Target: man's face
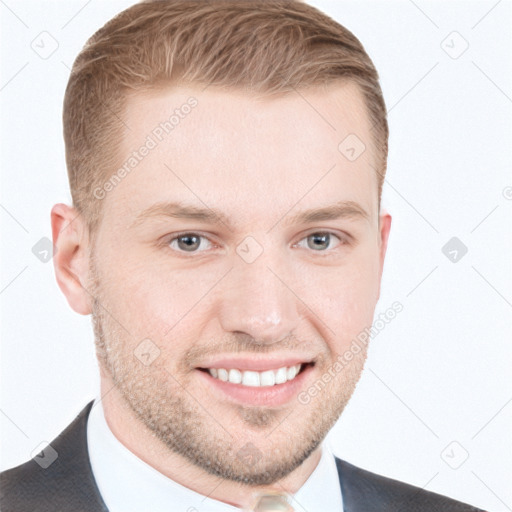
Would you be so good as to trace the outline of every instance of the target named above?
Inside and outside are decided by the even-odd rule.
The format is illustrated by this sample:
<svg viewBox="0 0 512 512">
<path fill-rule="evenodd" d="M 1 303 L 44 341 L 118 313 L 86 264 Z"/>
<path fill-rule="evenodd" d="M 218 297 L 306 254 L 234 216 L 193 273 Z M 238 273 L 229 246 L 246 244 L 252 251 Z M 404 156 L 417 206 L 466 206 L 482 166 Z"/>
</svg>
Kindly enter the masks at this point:
<svg viewBox="0 0 512 512">
<path fill-rule="evenodd" d="M 388 224 L 379 227 L 377 187 L 369 124 L 360 92 L 353 84 L 310 90 L 272 98 L 210 88 L 171 88 L 130 96 L 123 118 L 126 128 L 120 150 L 121 166 L 150 139 L 156 142 L 103 201 L 104 216 L 98 232 L 91 267 L 94 290 L 93 316 L 99 360 L 104 365 L 103 378 L 110 379 L 133 412 L 168 448 L 210 473 L 252 485 L 269 485 L 291 472 L 314 451 L 338 418 L 354 390 L 367 354 L 363 349 L 326 384 L 323 377 L 362 330 L 371 325 L 378 296 Z M 250 373 L 244 377 L 247 384 L 261 377 L 265 387 L 225 382 L 212 376 L 206 368 L 225 369 L 267 370 L 265 377 Z M 171 207 L 154 210 L 141 218 L 141 213 L 159 204 L 175 203 L 224 214 L 222 220 L 170 215 Z M 342 202 L 346 207 L 338 218 L 294 219 L 301 211 L 325 208 Z M 301 362 L 301 372 L 292 380 L 271 386 L 266 379 L 283 378 L 284 372 L 267 372 Z M 350 150 L 339 143 L 354 133 L 367 147 L 355 161 Z M 180 108 L 180 120 L 167 135 L 156 129 Z M 298 395 L 320 381 L 322 390 L 307 403 L 298 400 Z M 198 102 L 193 108 L 181 108 L 191 96 Z"/>
</svg>

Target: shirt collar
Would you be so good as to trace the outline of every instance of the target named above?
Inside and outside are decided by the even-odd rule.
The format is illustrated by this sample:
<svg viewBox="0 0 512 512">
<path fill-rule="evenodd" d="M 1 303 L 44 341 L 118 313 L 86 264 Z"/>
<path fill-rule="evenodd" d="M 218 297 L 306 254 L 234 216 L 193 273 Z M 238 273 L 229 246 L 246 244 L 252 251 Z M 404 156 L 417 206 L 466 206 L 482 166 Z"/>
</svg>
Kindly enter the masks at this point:
<svg viewBox="0 0 512 512">
<path fill-rule="evenodd" d="M 87 443 L 93 474 L 103 499 L 110 512 L 126 512 L 148 510 L 155 512 L 168 512 L 172 510 L 178 512 L 240 512 L 239 508 L 214 499 L 209 498 L 182 485 L 167 477 L 139 458 L 127 448 L 114 436 L 105 419 L 101 401 L 96 398 L 90 412 L 87 425 Z M 297 512 L 312 512 L 320 510 L 324 512 L 343 512 L 339 477 L 333 453 L 324 440 L 322 444 L 322 454 L 318 465 L 305 483 L 293 496 L 291 504 Z"/>
</svg>

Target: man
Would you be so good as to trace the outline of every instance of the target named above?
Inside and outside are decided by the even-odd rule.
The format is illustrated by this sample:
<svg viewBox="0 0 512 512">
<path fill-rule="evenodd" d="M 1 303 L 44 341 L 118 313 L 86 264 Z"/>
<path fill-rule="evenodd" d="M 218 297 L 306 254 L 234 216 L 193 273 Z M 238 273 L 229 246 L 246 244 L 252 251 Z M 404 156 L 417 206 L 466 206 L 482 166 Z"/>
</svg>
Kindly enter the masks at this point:
<svg viewBox="0 0 512 512">
<path fill-rule="evenodd" d="M 353 467 L 330 453 L 322 442 L 348 403 L 364 366 L 368 345 L 360 337 L 371 325 L 378 296 L 392 217 L 379 208 L 387 157 L 386 109 L 373 63 L 353 34 L 312 7 L 298 1 L 168 0 L 139 3 L 116 16 L 91 38 L 74 63 L 64 102 L 64 138 L 73 207 L 58 203 L 52 210 L 56 278 L 71 307 L 80 314 L 92 314 L 101 381 L 101 399 L 87 404 L 74 422 L 37 457 L 2 474 L 2 510 L 67 510 L 72 511 L 185 510 L 430 511 L 470 511 L 475 507 Z"/>
</svg>

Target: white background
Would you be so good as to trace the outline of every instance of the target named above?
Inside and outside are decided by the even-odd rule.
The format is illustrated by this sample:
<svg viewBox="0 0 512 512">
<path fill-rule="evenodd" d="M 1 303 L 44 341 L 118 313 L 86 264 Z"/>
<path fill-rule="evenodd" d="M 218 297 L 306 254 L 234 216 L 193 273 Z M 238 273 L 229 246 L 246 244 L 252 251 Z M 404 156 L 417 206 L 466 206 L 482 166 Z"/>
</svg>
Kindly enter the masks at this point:
<svg viewBox="0 0 512 512">
<path fill-rule="evenodd" d="M 511 1 L 322 1 L 310 2 L 350 29 L 361 40 L 379 71 L 389 114 L 390 154 L 382 204 L 394 216 L 377 315 L 398 299 L 405 309 L 373 339 L 366 369 L 351 403 L 327 438 L 335 454 L 356 465 L 494 511 L 512 510 L 512 402 L 511 341 L 512 278 L 511 274 L 512 164 Z M 0 100 L 2 107 L 2 191 L 0 212 L 3 256 L 1 282 L 2 320 L 1 469 L 24 462 L 42 441 L 51 441 L 99 391 L 90 318 L 74 314 L 56 284 L 52 262 L 41 263 L 31 249 L 44 236 L 51 238 L 50 209 L 57 201 L 71 203 L 66 174 L 61 121 L 62 101 L 72 62 L 88 37 L 132 1 L 0 1 L 2 21 L 2 67 Z M 42 60 L 30 46 L 45 30 L 59 43 L 56 52 Z M 469 248 L 467 254 L 454 264 L 440 250 L 455 235 Z M 470 457 L 456 470 L 445 462 L 457 463 L 467 453 Z"/>
</svg>

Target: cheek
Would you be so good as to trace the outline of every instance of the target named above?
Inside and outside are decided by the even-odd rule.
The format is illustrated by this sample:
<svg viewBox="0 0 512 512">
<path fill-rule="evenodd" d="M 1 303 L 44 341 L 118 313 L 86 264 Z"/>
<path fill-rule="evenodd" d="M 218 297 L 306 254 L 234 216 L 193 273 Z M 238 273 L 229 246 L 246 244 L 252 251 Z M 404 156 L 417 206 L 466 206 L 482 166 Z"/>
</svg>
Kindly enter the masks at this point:
<svg viewBox="0 0 512 512">
<path fill-rule="evenodd" d="M 361 332 L 372 324 L 376 304 L 378 299 L 379 269 L 377 258 L 373 258 L 362 252 L 360 258 L 354 258 L 353 263 L 336 269 L 332 268 L 325 272 L 314 281 L 318 286 L 313 294 L 308 292 L 313 304 L 311 308 L 322 320 L 326 325 L 326 339 L 335 339 L 337 345 L 345 347 Z"/>
<path fill-rule="evenodd" d="M 153 261 L 146 264 L 134 260 L 113 266 L 109 281 L 113 300 L 112 315 L 129 330 L 131 343 L 137 343 L 146 338 L 153 340 L 164 352 L 168 349 L 172 349 L 173 353 L 177 353 L 201 337 L 201 331 L 212 313 L 208 292 L 213 289 L 226 270 L 173 269 L 170 265 Z"/>
<path fill-rule="evenodd" d="M 145 262 L 148 258 L 132 256 L 120 259 L 112 249 L 103 255 L 103 261 L 110 261 L 109 269 L 104 269 L 105 284 L 104 288 L 108 293 L 109 311 L 130 333 L 134 341 L 148 338 L 158 340 L 184 339 L 195 334 L 190 331 L 201 329 L 201 321 L 207 321 L 209 300 L 205 295 L 217 285 L 227 268 L 221 267 L 175 269 L 157 259 Z M 330 330 L 336 332 L 336 337 L 345 339 L 356 335 L 365 327 L 371 324 L 377 299 L 379 269 L 377 248 L 366 244 L 362 244 L 337 265 L 319 265 L 300 263 L 293 271 L 296 293 L 329 328 L 325 334 L 326 338 L 334 336 Z"/>
<path fill-rule="evenodd" d="M 132 343 L 146 338 L 161 340 L 172 328 L 186 313 L 188 304 L 194 295 L 189 284 L 183 277 L 166 269 L 160 269 L 151 264 L 142 264 L 138 261 L 117 261 L 113 258 L 108 260 L 106 255 L 104 261 L 110 261 L 109 268 L 103 270 L 103 280 L 102 285 L 104 304 L 114 319 L 118 322 L 129 332 Z"/>
</svg>

